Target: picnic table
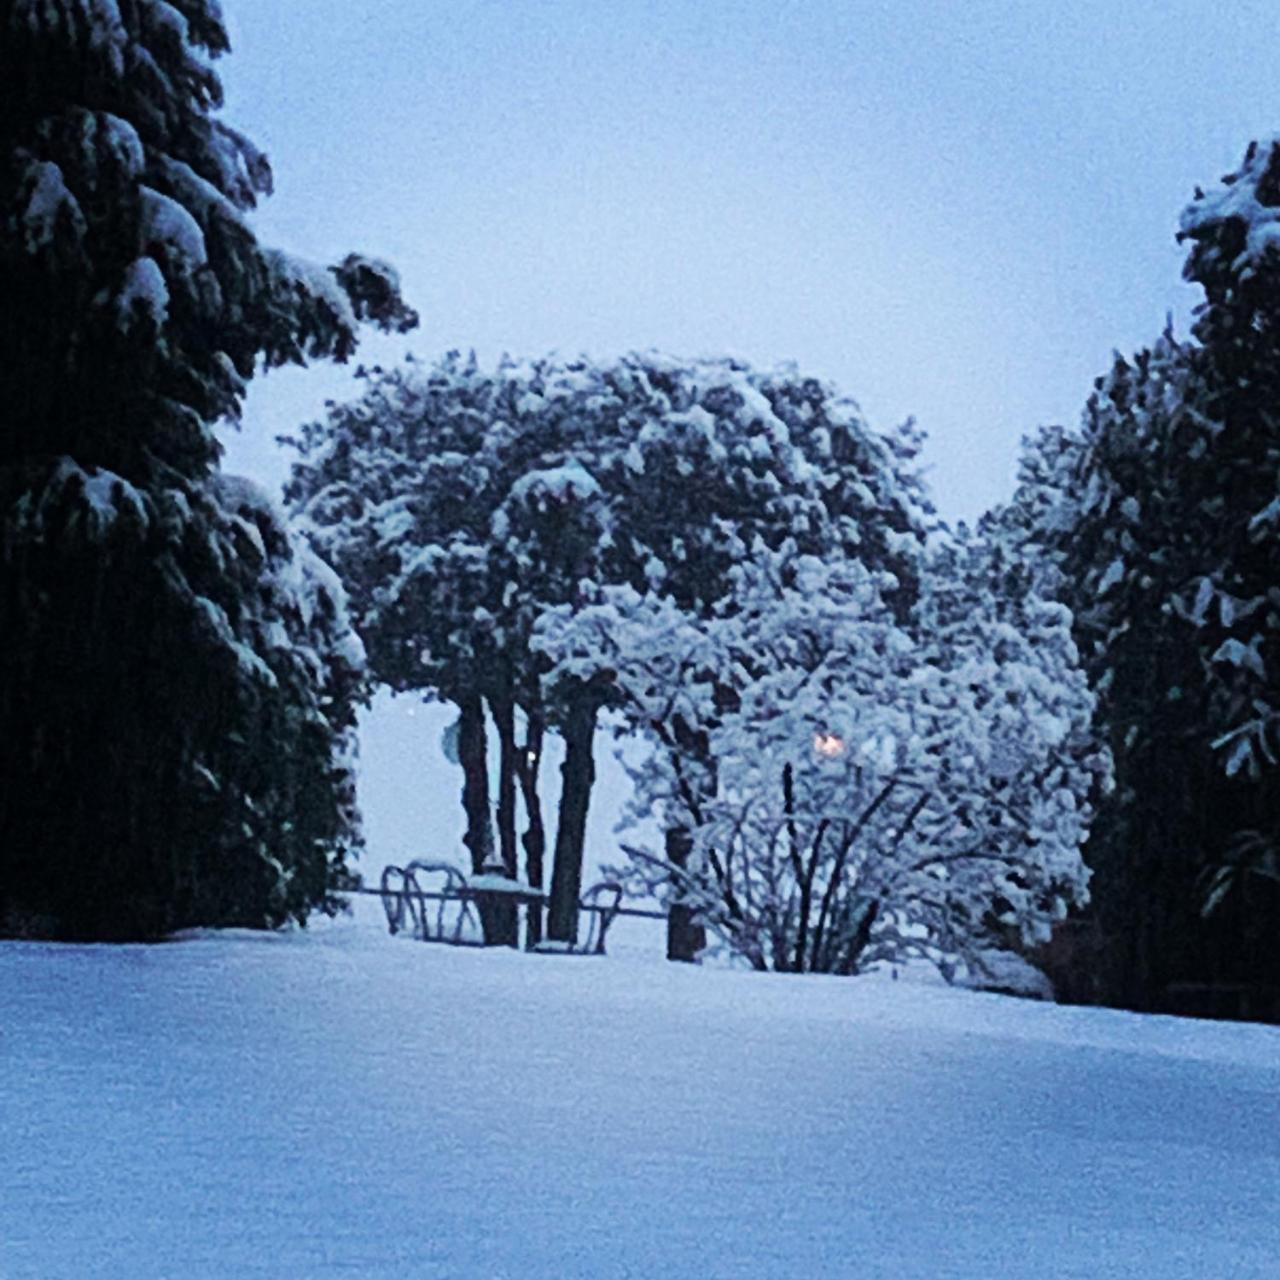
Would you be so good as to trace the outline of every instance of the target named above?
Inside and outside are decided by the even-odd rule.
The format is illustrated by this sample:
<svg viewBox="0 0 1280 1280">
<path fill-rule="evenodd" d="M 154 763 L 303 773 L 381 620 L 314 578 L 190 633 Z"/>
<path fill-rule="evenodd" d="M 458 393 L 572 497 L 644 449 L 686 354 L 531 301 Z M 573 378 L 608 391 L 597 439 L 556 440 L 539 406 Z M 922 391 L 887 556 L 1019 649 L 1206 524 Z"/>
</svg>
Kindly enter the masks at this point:
<svg viewBox="0 0 1280 1280">
<path fill-rule="evenodd" d="M 407 933 L 421 941 L 478 946 L 486 945 L 479 911 L 492 904 L 507 903 L 529 907 L 544 904 L 548 895 L 541 889 L 504 874 L 484 872 L 468 876 L 452 863 L 419 859 L 405 865 L 385 867 L 379 891 L 391 934 Z M 603 881 L 590 887 L 580 898 L 579 910 L 588 916 L 585 937 L 570 943 L 543 941 L 534 950 L 604 954 L 608 929 L 621 909 L 622 889 L 616 882 Z"/>
</svg>

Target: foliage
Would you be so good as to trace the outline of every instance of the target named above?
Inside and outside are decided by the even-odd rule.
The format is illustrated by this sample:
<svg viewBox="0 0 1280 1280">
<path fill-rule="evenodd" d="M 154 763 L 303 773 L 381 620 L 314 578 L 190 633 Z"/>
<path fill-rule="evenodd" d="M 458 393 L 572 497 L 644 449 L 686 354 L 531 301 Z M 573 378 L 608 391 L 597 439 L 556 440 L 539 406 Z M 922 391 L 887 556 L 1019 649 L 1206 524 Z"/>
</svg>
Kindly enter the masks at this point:
<svg viewBox="0 0 1280 1280">
<path fill-rule="evenodd" d="M 214 0 L 6 0 L 0 7 L 0 361 L 0 704 L 4 709 L 0 927 L 82 936 L 146 936 L 189 923 L 272 923 L 331 902 L 358 834 L 350 777 L 352 698 L 357 690 L 358 650 L 345 624 L 342 590 L 307 551 L 293 546 L 280 518 L 249 486 L 217 477 L 216 420 L 238 418 L 247 380 L 261 366 L 351 354 L 361 318 L 399 329 L 414 323 L 388 267 L 357 255 L 326 271 L 259 244 L 246 216 L 271 185 L 270 165 L 249 140 L 217 116 L 223 93 L 211 63 L 229 44 Z"/>
<path fill-rule="evenodd" d="M 1276 348 L 1280 244 L 1280 147 L 1252 144 L 1241 167 L 1210 193 L 1199 192 L 1182 219 L 1182 237 L 1191 245 L 1185 274 L 1206 291 L 1191 342 L 1169 334 L 1098 380 L 1079 433 L 1047 432 L 1029 445 L 1017 493 L 994 522 L 1023 546 L 1047 590 L 1072 607 L 1084 661 L 1099 692 L 1097 722 L 1114 752 L 1118 785 L 1095 824 L 1087 855 L 1095 870 L 1096 984 L 1079 994 L 1144 1008 L 1166 1007 L 1179 982 L 1277 983 L 1274 942 L 1280 898 L 1267 874 L 1278 831 L 1277 727 L 1280 723 L 1280 572 L 1273 526 L 1280 510 L 1280 446 L 1273 409 L 1280 389 L 1280 349 Z"/>
<path fill-rule="evenodd" d="M 65 459 L 43 476 L 26 475 L 4 531 L 5 653 L 3 770 L 10 783 L 0 804 L 0 825 L 6 833 L 4 868 L 12 915 L 46 915 L 55 931 L 66 936 L 142 936 L 195 924 L 272 924 L 333 904 L 356 834 L 353 700 L 362 673 L 362 651 L 345 620 L 345 597 L 329 569 L 291 539 L 279 514 L 246 482 L 229 480 L 153 495 L 101 470 L 91 474 Z"/>
<path fill-rule="evenodd" d="M 833 546 L 895 570 L 907 586 L 927 513 L 919 483 L 902 463 L 919 447 L 911 435 L 885 440 L 869 432 L 851 401 L 788 368 L 762 375 L 732 361 L 677 361 L 654 355 L 632 355 L 611 363 L 504 360 L 493 373 L 454 353 L 425 370 L 414 365 L 372 375 L 361 399 L 333 407 L 327 421 L 304 426 L 296 443 L 300 456 L 287 492 L 314 544 L 342 570 L 378 677 L 394 689 L 432 690 L 447 698 L 482 685 L 504 663 L 521 674 L 522 698 L 537 697 L 528 637 L 545 608 L 575 601 L 586 583 L 613 582 L 654 589 L 693 610 L 704 609 L 720 598 L 744 547 L 758 537 L 775 546 L 788 537 L 815 554 Z"/>
<path fill-rule="evenodd" d="M 562 669 L 581 677 L 605 667 L 655 748 L 634 770 L 633 821 L 657 812 L 692 835 L 692 854 L 682 867 L 652 848 L 631 845 L 630 879 L 637 888 L 690 902 L 725 944 L 759 968 L 847 972 L 914 953 L 954 962 L 1003 943 L 1047 937 L 1050 925 L 1087 894 L 1078 848 L 1090 817 L 1090 792 L 1105 778 L 1105 761 L 1088 734 L 1093 701 L 1076 663 L 1066 611 L 1030 595 L 993 591 L 984 549 L 964 543 L 937 551 L 910 617 L 900 625 L 890 604 L 897 579 L 854 561 L 803 556 L 790 543 L 773 552 L 759 543 L 732 577 L 731 594 L 703 619 L 654 594 L 615 588 L 590 607 L 549 615 L 539 641 Z M 705 737 L 706 754 L 683 750 L 686 740 Z"/>
<path fill-rule="evenodd" d="M 376 677 L 398 689 L 415 689 L 459 702 L 484 695 L 499 723 L 513 702 L 533 725 L 558 724 L 589 757 L 596 709 L 617 697 L 606 671 L 545 681 L 549 665 L 531 640 L 541 619 L 554 609 L 578 609 L 604 584 L 653 593 L 694 617 L 721 601 L 747 546 L 792 544 L 808 554 L 847 554 L 895 573 L 894 606 L 903 610 L 915 586 L 917 548 L 931 514 L 912 464 L 920 441 L 911 429 L 887 439 L 870 432 L 852 401 L 789 367 L 762 374 L 732 360 L 682 362 L 649 352 L 597 365 L 584 360 L 504 361 L 491 373 L 455 353 L 425 370 L 412 365 L 372 376 L 360 401 L 332 408 L 328 421 L 304 427 L 289 495 L 317 547 L 337 565 L 349 587 Z M 590 788 L 590 769 L 565 762 L 578 790 Z M 585 820 L 585 798 L 567 789 L 575 824 Z M 581 858 L 577 835 L 564 847 L 565 858 Z M 680 747 L 687 755 L 706 746 L 691 740 Z M 474 860 L 485 842 L 469 836 Z"/>
</svg>

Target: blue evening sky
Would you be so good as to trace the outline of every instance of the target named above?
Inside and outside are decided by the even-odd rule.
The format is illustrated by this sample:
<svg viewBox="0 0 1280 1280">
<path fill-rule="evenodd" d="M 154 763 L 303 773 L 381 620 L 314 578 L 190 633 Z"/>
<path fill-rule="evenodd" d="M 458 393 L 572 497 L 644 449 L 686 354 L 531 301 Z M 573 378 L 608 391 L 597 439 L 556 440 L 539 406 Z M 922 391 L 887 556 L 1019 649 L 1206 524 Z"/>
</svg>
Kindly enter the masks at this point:
<svg viewBox="0 0 1280 1280">
<path fill-rule="evenodd" d="M 354 247 L 394 259 L 424 325 L 407 339 L 369 341 L 363 358 L 385 360 L 475 347 L 482 357 L 660 348 L 679 354 L 739 354 L 763 365 L 789 359 L 858 397 L 873 424 L 886 427 L 913 413 L 929 431 L 934 493 L 947 516 L 972 516 L 1009 493 L 1019 437 L 1040 422 L 1073 421 L 1112 353 L 1153 341 L 1171 310 L 1184 327 L 1196 296 L 1181 281 L 1176 219 L 1193 190 L 1234 166 L 1251 137 L 1280 128 L 1280 5 L 1273 0 L 1082 0 L 729 3 L 719 0 L 587 4 L 577 0 L 225 0 L 236 50 L 223 64 L 229 117 L 271 153 L 279 193 L 262 207 L 258 229 L 270 243 L 331 263 Z M 369 845 L 364 872 L 426 853 L 459 858 L 462 820 L 457 772 L 439 754 L 449 709 L 380 696 L 362 721 L 360 793 Z M 254 385 L 242 434 L 230 438 L 227 466 L 276 485 L 287 467 L 271 440 L 353 390 L 348 371 L 277 372 Z M 612 827 L 629 786 L 603 749 L 587 841 L 592 863 L 616 856 Z"/>
<path fill-rule="evenodd" d="M 1073 421 L 1111 354 L 1153 340 L 1170 310 L 1184 327 L 1195 296 L 1181 280 L 1176 218 L 1194 188 L 1232 167 L 1250 138 L 1280 127 L 1280 7 L 1271 0 L 1127 0 L 789 3 L 424 0 L 226 0 L 236 49 L 223 63 L 230 119 L 268 149 L 279 192 L 262 207 L 257 227 L 268 242 L 329 262 L 354 247 L 393 259 L 425 323 L 411 338 L 369 343 L 370 360 L 474 347 L 482 356 L 660 348 L 678 354 L 738 354 L 763 365 L 786 359 L 839 384 L 883 428 L 913 413 L 929 431 L 932 481 L 944 513 L 971 516 L 1008 492 L 1019 435 L 1043 421 Z M 346 373 L 318 370 L 269 376 L 253 390 L 244 435 L 232 441 L 227 465 L 276 483 L 285 467 L 270 438 L 349 390 Z"/>
</svg>

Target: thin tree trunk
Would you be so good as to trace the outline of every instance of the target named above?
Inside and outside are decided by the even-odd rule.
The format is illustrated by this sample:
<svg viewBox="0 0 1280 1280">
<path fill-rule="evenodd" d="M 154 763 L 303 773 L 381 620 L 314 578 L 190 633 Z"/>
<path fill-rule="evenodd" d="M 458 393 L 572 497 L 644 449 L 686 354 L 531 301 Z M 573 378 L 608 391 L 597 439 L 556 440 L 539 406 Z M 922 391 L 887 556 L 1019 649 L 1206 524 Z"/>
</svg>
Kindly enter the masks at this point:
<svg viewBox="0 0 1280 1280">
<path fill-rule="evenodd" d="M 516 836 L 516 749 L 513 704 L 508 697 L 491 698 L 489 702 L 499 741 L 499 773 L 497 807 L 497 824 L 501 859 L 505 874 L 514 879 L 518 876 Z M 518 945 L 518 908 L 515 903 L 498 903 L 492 908 L 497 930 L 510 945 Z"/>
<path fill-rule="evenodd" d="M 681 719 L 677 718 L 670 733 L 657 721 L 654 726 L 670 755 L 677 780 L 679 795 L 692 822 L 699 826 L 702 821 L 702 811 L 695 785 L 686 775 L 681 765 L 682 752 L 704 760 L 707 753 L 705 736 L 692 733 Z M 672 904 L 668 916 L 668 960 L 696 963 L 698 954 L 706 945 L 706 928 L 695 923 L 693 910 L 684 904 L 677 902 Z M 666 854 L 669 861 L 683 871 L 687 866 L 693 843 L 692 833 L 684 827 L 673 827 L 665 833 Z"/>
<path fill-rule="evenodd" d="M 782 777 L 789 855 L 799 879 L 799 911 L 797 937 L 792 965 L 795 972 L 803 972 L 805 966 L 814 876 L 816 869 L 816 856 L 806 872 L 800 857 L 798 832 L 795 817 L 794 780 L 792 764 L 784 764 Z"/>
<path fill-rule="evenodd" d="M 706 946 L 706 932 L 703 926 L 695 922 L 693 908 L 676 900 L 669 908 L 667 928 L 667 959 L 678 962 L 695 963 L 699 952 Z M 682 870 L 686 868 L 692 848 L 692 836 L 686 828 L 672 828 L 665 833 L 665 852 L 669 861 Z"/>
<path fill-rule="evenodd" d="M 548 936 L 553 942 L 574 943 L 577 937 L 578 905 L 581 892 L 586 822 L 591 789 L 594 779 L 593 740 L 599 705 L 593 693 L 585 690 L 578 693 L 571 704 L 564 728 L 566 754 L 562 770 L 562 786 L 548 917 Z"/>
<path fill-rule="evenodd" d="M 817 971 L 825 932 L 838 892 L 848 856 L 855 843 L 874 815 L 888 799 L 898 785 L 896 780 L 890 779 L 859 817 L 851 829 L 847 829 L 841 841 L 833 869 L 825 889 L 814 936 L 812 968 Z M 914 807 L 902 834 L 918 814 L 919 809 Z"/>
<path fill-rule="evenodd" d="M 545 832 L 538 787 L 544 735 L 544 727 L 541 710 L 528 712 L 526 738 L 523 747 L 517 749 L 515 764 L 526 815 L 526 829 L 521 840 L 525 850 L 526 879 L 533 888 L 542 889 L 544 878 Z M 543 939 L 543 906 L 533 901 L 527 908 L 526 945 L 532 949 Z"/>
<path fill-rule="evenodd" d="M 489 859 L 493 847 L 487 767 L 484 712 L 480 698 L 466 698 L 459 703 L 458 757 L 464 776 L 462 797 L 467 826 L 463 841 L 470 854 L 472 872 L 478 874 Z"/>
<path fill-rule="evenodd" d="M 503 865 L 508 875 L 515 879 L 518 873 L 516 835 L 516 790 L 517 780 L 514 706 L 507 700 L 490 698 L 490 707 L 499 740 L 499 776 L 496 817 L 500 851 Z"/>
<path fill-rule="evenodd" d="M 489 791 L 485 718 L 483 703 L 479 696 L 465 698 L 460 704 L 458 755 L 464 773 L 463 802 L 467 825 L 464 843 L 470 853 L 472 874 L 481 874 L 493 851 L 493 837 Z M 508 942 L 492 910 L 482 904 L 479 911 L 486 944 L 499 945 Z"/>
<path fill-rule="evenodd" d="M 852 975 L 856 970 L 858 960 L 870 941 L 872 931 L 880 909 L 879 900 L 872 900 L 870 904 L 864 909 L 853 935 L 846 948 L 838 972 L 844 975 Z"/>
</svg>

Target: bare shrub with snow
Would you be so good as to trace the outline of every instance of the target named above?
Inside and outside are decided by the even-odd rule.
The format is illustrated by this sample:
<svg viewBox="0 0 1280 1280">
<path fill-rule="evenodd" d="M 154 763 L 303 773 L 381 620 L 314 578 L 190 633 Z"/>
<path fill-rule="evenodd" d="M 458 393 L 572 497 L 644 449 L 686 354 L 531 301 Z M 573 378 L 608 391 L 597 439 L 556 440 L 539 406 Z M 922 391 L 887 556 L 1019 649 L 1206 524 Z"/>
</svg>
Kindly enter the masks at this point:
<svg viewBox="0 0 1280 1280">
<path fill-rule="evenodd" d="M 890 603 L 897 581 L 854 560 L 825 559 L 757 544 L 732 578 L 731 591 L 707 617 L 692 616 L 656 594 L 614 589 L 592 605 L 547 616 L 538 641 L 562 670 L 583 678 L 608 669 L 631 723 L 643 729 L 655 749 L 634 769 L 633 820 L 658 810 L 666 826 L 688 832 L 688 854 L 676 863 L 668 850 L 629 844 L 631 885 L 692 909 L 730 949 L 758 968 L 852 973 L 875 963 L 920 954 L 948 963 L 1000 945 L 1037 942 L 1086 895 L 1087 873 L 1080 856 L 1095 787 L 1106 780 L 1106 758 L 1090 736 L 1092 696 L 1078 667 L 1066 611 L 1032 596 L 1002 597 L 983 579 L 984 549 L 965 545 L 937 552 L 909 616 L 900 620 Z"/>
</svg>

